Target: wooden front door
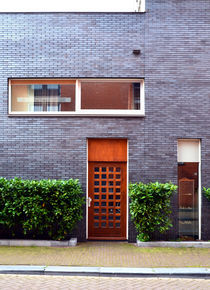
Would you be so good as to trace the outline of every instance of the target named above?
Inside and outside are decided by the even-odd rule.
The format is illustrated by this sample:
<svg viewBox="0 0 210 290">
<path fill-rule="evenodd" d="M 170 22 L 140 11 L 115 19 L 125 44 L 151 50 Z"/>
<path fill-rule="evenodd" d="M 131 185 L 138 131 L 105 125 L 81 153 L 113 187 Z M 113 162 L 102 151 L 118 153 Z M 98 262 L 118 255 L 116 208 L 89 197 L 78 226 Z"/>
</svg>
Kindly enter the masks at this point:
<svg viewBox="0 0 210 290">
<path fill-rule="evenodd" d="M 127 205 L 127 140 L 97 139 L 90 139 L 88 145 L 89 158 L 88 167 L 88 197 L 89 201 L 88 212 L 88 238 L 91 239 L 126 240 L 126 221 L 127 215 L 126 211 Z"/>
</svg>

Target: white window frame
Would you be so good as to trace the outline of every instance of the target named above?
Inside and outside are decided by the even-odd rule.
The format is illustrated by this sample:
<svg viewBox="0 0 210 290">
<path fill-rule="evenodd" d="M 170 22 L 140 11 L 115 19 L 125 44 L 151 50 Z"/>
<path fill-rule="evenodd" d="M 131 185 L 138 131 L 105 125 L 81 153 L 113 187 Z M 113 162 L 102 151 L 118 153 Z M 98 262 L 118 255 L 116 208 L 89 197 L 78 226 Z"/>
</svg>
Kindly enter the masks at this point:
<svg viewBox="0 0 210 290">
<path fill-rule="evenodd" d="M 11 81 L 9 78 L 9 91 L 8 89 L 9 95 L 8 112 L 9 116 L 66 116 L 123 116 L 140 117 L 145 116 L 145 100 L 144 83 L 144 79 L 88 79 L 82 78 L 84 79 L 68 79 L 76 81 L 75 86 L 75 111 L 57 112 L 26 112 L 22 111 L 16 112 L 12 111 Z M 140 110 L 136 110 L 106 109 L 81 109 L 81 84 L 83 81 L 86 82 L 140 82 Z M 64 80 L 62 79 L 43 79 L 44 81 L 48 80 L 51 81 L 53 80 L 58 81 L 58 80 Z M 37 79 L 24 79 L 27 80 L 31 80 L 32 82 Z M 14 80 L 21 80 L 19 79 L 11 79 Z"/>
<path fill-rule="evenodd" d="M 192 139 L 188 138 L 188 139 L 183 138 L 182 140 L 181 138 L 177 140 L 177 162 L 194 162 L 198 162 L 199 166 L 198 167 L 198 239 L 201 240 L 201 219 L 202 201 L 201 195 L 202 195 L 201 177 L 201 139 Z M 191 160 L 191 161 L 188 159 L 185 161 L 182 159 L 181 161 L 179 158 L 179 142 L 197 142 L 198 144 L 198 156 L 196 160 Z M 188 155 L 187 157 L 189 158 Z"/>
</svg>

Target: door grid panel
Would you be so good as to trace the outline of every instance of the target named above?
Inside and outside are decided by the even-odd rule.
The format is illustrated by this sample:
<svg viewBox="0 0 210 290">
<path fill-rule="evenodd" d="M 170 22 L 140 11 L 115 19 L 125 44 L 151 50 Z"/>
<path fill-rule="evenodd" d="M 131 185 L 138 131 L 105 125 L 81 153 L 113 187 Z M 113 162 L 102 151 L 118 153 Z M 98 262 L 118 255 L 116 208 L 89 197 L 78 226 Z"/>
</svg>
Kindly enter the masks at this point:
<svg viewBox="0 0 210 290">
<path fill-rule="evenodd" d="M 126 228 L 125 230 L 126 222 L 126 163 L 97 163 L 89 163 L 89 196 L 92 200 L 89 208 L 89 238 L 105 237 L 120 237 L 125 238 Z"/>
<path fill-rule="evenodd" d="M 94 200 L 93 198 L 94 206 L 94 228 L 120 228 L 121 208 L 121 168 L 114 166 L 94 166 Z"/>
</svg>

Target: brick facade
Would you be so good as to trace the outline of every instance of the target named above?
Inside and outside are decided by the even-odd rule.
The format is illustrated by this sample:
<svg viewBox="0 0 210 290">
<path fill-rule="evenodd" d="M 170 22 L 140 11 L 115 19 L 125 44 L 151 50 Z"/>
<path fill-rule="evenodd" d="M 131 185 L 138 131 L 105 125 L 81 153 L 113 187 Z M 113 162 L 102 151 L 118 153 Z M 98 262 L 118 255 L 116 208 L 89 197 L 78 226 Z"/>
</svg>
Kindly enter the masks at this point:
<svg viewBox="0 0 210 290">
<path fill-rule="evenodd" d="M 0 175 L 9 178 L 17 176 L 30 179 L 51 178 L 79 178 L 86 192 L 86 138 L 104 137 L 129 138 L 129 182 L 144 181 L 177 182 L 177 138 L 200 138 L 202 157 L 202 186 L 210 186 L 210 124 L 209 120 L 210 102 L 210 56 L 209 52 L 210 14 L 210 4 L 209 0 L 187 1 L 165 0 L 147 0 L 145 13 L 4 13 L 0 14 L 0 124 L 1 161 Z M 145 78 L 145 117 L 20 117 L 8 116 L 8 78 L 87 78 Z M 209 223 L 210 217 L 210 205 L 202 195 L 202 239 L 210 239 Z M 172 199 L 174 227 L 164 236 L 155 235 L 155 239 L 175 239 L 177 235 L 177 216 L 178 204 L 177 195 Z M 85 218 L 80 224 L 80 229 L 76 233 L 80 240 L 85 240 Z M 129 221 L 129 241 L 135 241 L 135 229 Z M 136 56 L 132 53 L 134 49 L 141 49 L 141 56 Z"/>
</svg>

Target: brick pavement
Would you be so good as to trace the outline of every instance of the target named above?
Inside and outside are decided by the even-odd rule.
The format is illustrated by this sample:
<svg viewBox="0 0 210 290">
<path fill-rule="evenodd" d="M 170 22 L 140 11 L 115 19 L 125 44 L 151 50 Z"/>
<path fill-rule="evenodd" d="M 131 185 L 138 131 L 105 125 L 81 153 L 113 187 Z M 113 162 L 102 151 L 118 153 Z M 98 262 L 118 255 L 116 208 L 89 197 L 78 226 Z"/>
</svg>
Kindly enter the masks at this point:
<svg viewBox="0 0 210 290">
<path fill-rule="evenodd" d="M 19 289 L 24 290 L 43 289 L 41 290 L 54 289 L 72 289 L 113 289 L 171 289 L 169 290 L 177 289 L 181 290 L 182 289 L 197 289 L 195 290 L 201 289 L 206 290 L 210 289 L 210 280 L 204 279 L 196 279 L 174 278 L 131 278 L 97 277 L 64 276 L 44 276 L 22 275 L 0 275 L 0 289 L 5 290 L 13 290 Z"/>
<path fill-rule="evenodd" d="M 139 248 L 134 245 L 123 242 L 87 242 L 85 243 L 80 243 L 77 247 L 71 248 L 30 247 L 0 247 L 0 264 L 9 265 L 51 265 L 84 266 L 118 267 L 188 267 L 210 267 L 210 249 L 190 248 L 180 248 L 176 249 L 172 248 Z"/>
</svg>

